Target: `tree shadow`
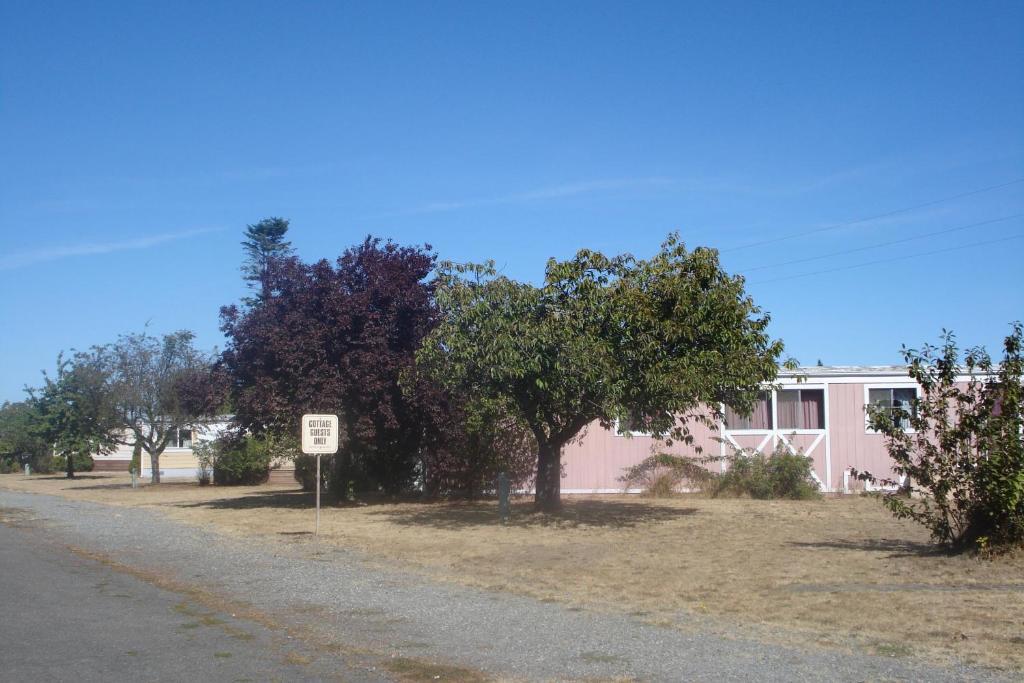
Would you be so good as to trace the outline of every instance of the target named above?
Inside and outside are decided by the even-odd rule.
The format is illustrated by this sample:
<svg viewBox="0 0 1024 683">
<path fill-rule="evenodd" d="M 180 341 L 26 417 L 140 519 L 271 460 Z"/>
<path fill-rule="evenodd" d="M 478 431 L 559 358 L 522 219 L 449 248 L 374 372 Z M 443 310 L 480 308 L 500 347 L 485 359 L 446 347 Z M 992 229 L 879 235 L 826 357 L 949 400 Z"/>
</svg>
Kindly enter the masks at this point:
<svg viewBox="0 0 1024 683">
<path fill-rule="evenodd" d="M 76 474 L 74 478 L 68 479 L 64 473 L 57 474 L 39 475 L 35 474 L 31 475 L 31 479 L 36 480 L 61 480 L 71 482 L 83 480 L 110 479 L 114 478 L 109 475 L 101 474 Z"/>
<path fill-rule="evenodd" d="M 506 525 L 512 527 L 540 527 L 567 528 L 590 527 L 627 528 L 668 521 L 694 514 L 696 509 L 637 502 L 623 502 L 599 500 L 565 500 L 561 511 L 554 513 L 539 513 L 534 511 L 532 501 L 523 500 L 512 503 L 511 516 Z M 321 503 L 323 508 L 339 508 L 356 507 L 369 509 L 368 514 L 402 526 L 448 529 L 465 529 L 484 526 L 491 527 L 502 524 L 496 501 L 428 501 L 380 497 L 361 501 L 357 504 L 340 503 L 333 494 L 322 494 Z M 243 496 L 175 503 L 175 507 L 220 510 L 280 509 L 312 509 L 315 505 L 315 493 L 297 490 L 254 492 Z"/>
<path fill-rule="evenodd" d="M 175 503 L 174 507 L 187 508 L 204 508 L 216 510 L 222 509 L 239 510 L 267 508 L 267 509 L 302 509 L 315 507 L 315 493 L 297 489 L 293 491 L 283 491 L 277 490 L 262 492 L 253 492 L 243 496 L 219 498 L 199 501 Z M 332 507 L 336 505 L 335 496 L 327 494 L 321 494 L 321 507 Z"/>
<path fill-rule="evenodd" d="M 559 512 L 543 513 L 534 511 L 532 502 L 517 502 L 511 505 L 511 514 L 505 525 L 509 527 L 527 528 L 536 527 L 563 528 L 629 528 L 669 521 L 694 514 L 698 509 L 663 506 L 643 503 L 634 503 L 594 500 L 567 500 Z M 382 517 L 392 523 L 403 526 L 455 530 L 486 526 L 491 527 L 502 524 L 496 502 L 446 502 L 413 505 L 375 510 L 368 514 Z"/>
<path fill-rule="evenodd" d="M 790 546 L 801 548 L 845 550 L 851 550 L 884 553 L 893 558 L 949 556 L 954 554 L 947 549 L 931 543 L 901 539 L 838 539 L 826 541 L 804 542 L 789 542 Z"/>
</svg>

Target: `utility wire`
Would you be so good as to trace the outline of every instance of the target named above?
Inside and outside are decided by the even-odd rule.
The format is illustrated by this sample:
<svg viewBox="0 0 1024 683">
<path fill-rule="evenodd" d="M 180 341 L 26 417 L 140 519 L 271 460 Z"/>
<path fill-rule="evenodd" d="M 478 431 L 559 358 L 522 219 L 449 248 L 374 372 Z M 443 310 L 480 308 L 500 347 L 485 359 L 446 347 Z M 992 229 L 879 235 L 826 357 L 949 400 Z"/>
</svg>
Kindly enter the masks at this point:
<svg viewBox="0 0 1024 683">
<path fill-rule="evenodd" d="M 1023 182 L 1024 178 L 1020 178 L 1009 182 L 982 188 L 918 204 L 855 220 L 814 229 L 791 233 L 787 235 L 756 241 L 725 249 L 719 249 L 720 253 L 731 252 L 793 239 L 799 237 L 831 231 L 927 207 L 1003 188 Z"/>
<path fill-rule="evenodd" d="M 1002 238 L 978 242 L 913 254 L 890 258 L 871 261 L 840 267 L 757 281 L 747 284 L 762 284 L 812 276 L 860 268 L 885 263 L 921 257 L 1003 242 L 1024 238 L 1024 234 L 1020 234 Z"/>
<path fill-rule="evenodd" d="M 964 225 L 928 233 L 919 234 L 903 238 L 850 249 L 842 250 L 820 255 L 771 264 L 756 266 L 738 271 L 744 273 L 802 263 L 818 260 L 899 244 L 967 229 L 1024 217 L 1024 212 L 1013 215 Z"/>
</svg>

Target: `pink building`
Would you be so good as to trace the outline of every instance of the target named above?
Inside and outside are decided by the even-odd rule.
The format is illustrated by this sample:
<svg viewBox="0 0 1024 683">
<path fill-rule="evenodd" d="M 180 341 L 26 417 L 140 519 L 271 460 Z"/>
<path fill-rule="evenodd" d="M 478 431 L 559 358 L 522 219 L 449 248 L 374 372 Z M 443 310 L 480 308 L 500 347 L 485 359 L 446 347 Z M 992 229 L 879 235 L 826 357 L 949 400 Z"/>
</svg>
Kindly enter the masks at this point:
<svg viewBox="0 0 1024 683">
<path fill-rule="evenodd" d="M 690 424 L 696 441 L 708 455 L 726 455 L 734 448 L 746 448 L 770 452 L 779 444 L 793 452 L 801 451 L 813 459 L 814 474 L 823 492 L 847 492 L 854 484 L 846 474 L 850 467 L 884 477 L 893 475 L 882 436 L 867 427 L 866 404 L 898 405 L 913 398 L 920 389 L 908 376 L 906 366 L 882 366 L 850 367 L 836 366 L 801 368 L 796 371 L 781 371 L 777 387 L 766 391 L 749 417 L 728 410 L 717 432 L 695 423 Z M 580 440 L 567 446 L 563 454 L 564 475 L 562 493 L 617 493 L 625 491 L 620 478 L 628 468 L 657 452 L 694 455 L 694 448 L 676 443 L 667 448 L 663 442 L 639 432 L 626 433 L 623 428 L 605 429 L 595 422 L 590 425 Z"/>
</svg>

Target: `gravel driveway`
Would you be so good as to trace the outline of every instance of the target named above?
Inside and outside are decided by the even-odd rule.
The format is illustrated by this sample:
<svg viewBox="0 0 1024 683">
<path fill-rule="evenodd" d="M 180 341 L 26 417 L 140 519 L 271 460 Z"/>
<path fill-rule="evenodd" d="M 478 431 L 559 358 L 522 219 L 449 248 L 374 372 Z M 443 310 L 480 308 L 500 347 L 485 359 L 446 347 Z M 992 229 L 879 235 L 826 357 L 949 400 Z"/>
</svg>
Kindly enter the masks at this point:
<svg viewBox="0 0 1024 683">
<path fill-rule="evenodd" d="M 442 663 L 466 669 L 437 674 L 443 679 L 480 672 L 492 678 L 525 680 L 632 679 L 659 681 L 927 680 L 932 681 L 1007 680 L 988 670 L 965 667 L 931 668 L 906 659 L 849 654 L 810 647 L 788 647 L 709 634 L 698 621 L 681 614 L 674 627 L 651 625 L 625 615 L 581 611 L 518 596 L 432 582 L 414 574 L 371 567 L 356 552 L 327 547 L 318 556 L 308 536 L 258 544 L 182 524 L 145 509 L 112 507 L 41 495 L 0 491 L 0 508 L 16 508 L 23 517 L 34 518 L 31 532 L 144 572 L 153 572 L 171 585 L 193 587 L 273 621 L 279 629 L 309 643 L 310 649 L 333 649 L 374 670 L 402 674 L 404 670 L 389 663 Z M 404 672 L 408 677 L 424 676 L 414 668 Z"/>
</svg>

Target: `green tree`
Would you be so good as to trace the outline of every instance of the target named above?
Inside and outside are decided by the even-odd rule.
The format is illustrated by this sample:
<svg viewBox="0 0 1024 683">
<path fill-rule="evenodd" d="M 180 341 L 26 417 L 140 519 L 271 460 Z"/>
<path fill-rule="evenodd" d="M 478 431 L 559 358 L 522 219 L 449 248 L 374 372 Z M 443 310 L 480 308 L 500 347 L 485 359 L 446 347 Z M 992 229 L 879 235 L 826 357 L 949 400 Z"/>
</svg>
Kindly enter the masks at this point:
<svg viewBox="0 0 1024 683">
<path fill-rule="evenodd" d="M 76 353 L 70 360 L 60 353 L 54 378 L 44 373 L 44 386 L 37 390 L 30 390 L 32 401 L 39 416 L 35 433 L 47 443 L 52 444 L 55 454 L 64 457 L 67 478 L 75 478 L 76 460 L 110 452 L 116 447 L 121 433 L 107 372 L 98 353 Z"/>
<path fill-rule="evenodd" d="M 40 464 L 51 454 L 51 446 L 39 433 L 39 427 L 42 417 L 35 402 L 31 401 L 22 401 L 18 402 L 5 402 L 0 408 L 0 460 L 5 460 L 11 467 L 28 463 L 34 470 L 38 470 Z"/>
<path fill-rule="evenodd" d="M 284 239 L 289 227 L 289 220 L 272 216 L 254 224 L 246 225 L 245 240 L 241 243 L 247 256 L 242 266 L 243 277 L 252 289 L 256 289 L 259 293 L 257 298 L 246 300 L 249 304 L 268 299 L 271 293 L 271 286 L 268 276 L 269 265 L 273 259 L 289 256 L 292 252 L 291 243 Z"/>
<path fill-rule="evenodd" d="M 181 429 L 194 429 L 200 425 L 200 419 L 216 409 L 221 399 L 217 392 L 195 391 L 195 384 L 210 376 L 211 358 L 193 347 L 193 332 L 179 331 L 159 339 L 145 333 L 124 335 L 115 343 L 101 350 L 110 375 L 114 403 L 122 426 L 131 434 L 130 443 L 150 456 L 153 483 L 160 483 L 159 458 Z M 209 394 L 216 405 L 205 405 L 195 398 Z"/>
<path fill-rule="evenodd" d="M 878 479 L 868 472 L 857 473 L 860 478 L 900 487 L 898 493 L 883 496 L 883 502 L 899 518 L 910 518 L 928 527 L 934 540 L 955 550 L 1007 546 L 1024 542 L 1024 422 L 1022 418 L 1022 326 L 1018 321 L 1004 343 L 1003 361 L 996 366 L 984 348 L 967 349 L 962 360 L 953 334 L 944 330 L 941 346 L 926 345 L 920 350 L 904 348 L 903 353 L 909 368 L 909 376 L 920 385 L 920 395 L 907 405 L 886 405 L 869 408 L 870 425 L 884 435 L 896 478 Z"/>
<path fill-rule="evenodd" d="M 628 255 L 610 257 L 585 249 L 569 261 L 548 260 L 543 285 L 535 286 L 497 275 L 491 263 L 479 265 L 440 264 L 436 297 L 443 317 L 418 354 L 420 366 L 438 381 L 471 394 L 509 401 L 533 433 L 537 444 L 536 506 L 549 512 L 560 507 L 561 449 L 595 419 L 608 428 L 616 418 L 641 419 L 654 434 L 692 444 L 691 420 L 714 426 L 720 402 L 749 411 L 764 383 L 774 380 L 783 345 L 767 335 L 768 319 L 745 292 L 743 278 L 730 276 L 721 269 L 716 251 L 701 247 L 689 253 L 676 235 L 671 235 L 653 259 L 640 260 Z"/>
</svg>

